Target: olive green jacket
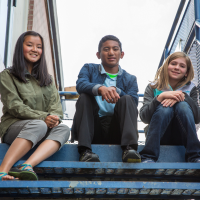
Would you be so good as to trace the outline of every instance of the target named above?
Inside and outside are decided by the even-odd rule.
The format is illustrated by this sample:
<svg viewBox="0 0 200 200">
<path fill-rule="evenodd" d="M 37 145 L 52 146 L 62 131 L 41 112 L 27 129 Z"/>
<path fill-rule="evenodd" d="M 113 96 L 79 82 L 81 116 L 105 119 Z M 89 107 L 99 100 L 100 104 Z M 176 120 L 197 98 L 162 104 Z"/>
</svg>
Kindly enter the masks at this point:
<svg viewBox="0 0 200 200">
<path fill-rule="evenodd" d="M 63 115 L 62 108 L 58 92 L 55 86 L 54 79 L 49 86 L 40 87 L 34 75 L 30 75 L 27 71 L 26 75 L 26 79 L 28 82 L 26 83 L 19 81 L 15 76 L 11 74 L 9 69 L 5 69 L 4 71 L 0 73 L 0 88 L 1 100 L 3 104 L 3 116 L 1 117 L 0 130 L 0 137 L 3 137 L 6 131 L 9 127 L 11 125 L 17 121 L 21 120 L 34 119 L 44 120 L 48 114 L 57 115 L 61 119 Z"/>
</svg>

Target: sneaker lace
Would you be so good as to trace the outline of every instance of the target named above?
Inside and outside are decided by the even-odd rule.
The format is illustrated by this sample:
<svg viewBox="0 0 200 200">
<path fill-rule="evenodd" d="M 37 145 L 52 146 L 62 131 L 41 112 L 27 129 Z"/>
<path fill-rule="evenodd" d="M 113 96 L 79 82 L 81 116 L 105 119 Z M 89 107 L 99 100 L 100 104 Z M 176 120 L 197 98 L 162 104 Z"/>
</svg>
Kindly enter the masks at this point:
<svg viewBox="0 0 200 200">
<path fill-rule="evenodd" d="M 93 155 L 93 153 L 90 149 L 86 149 L 85 153 L 92 153 Z"/>
<path fill-rule="evenodd" d="M 133 150 L 133 148 L 131 146 L 127 145 L 126 148 L 126 150 Z"/>
</svg>

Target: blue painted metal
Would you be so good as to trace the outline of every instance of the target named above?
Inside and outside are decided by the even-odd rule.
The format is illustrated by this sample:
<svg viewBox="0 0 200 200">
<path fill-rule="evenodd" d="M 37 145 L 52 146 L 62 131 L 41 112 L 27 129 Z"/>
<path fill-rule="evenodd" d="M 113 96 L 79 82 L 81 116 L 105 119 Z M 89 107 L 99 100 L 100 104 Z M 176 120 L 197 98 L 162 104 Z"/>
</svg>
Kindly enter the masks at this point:
<svg viewBox="0 0 200 200">
<path fill-rule="evenodd" d="M 196 40 L 200 42 L 200 1 L 198 0 L 194 0 L 194 9 L 195 19 L 195 23 L 193 29 L 192 29 L 187 41 L 185 46 L 184 48 L 184 52 L 186 52 L 187 53 L 192 43 L 194 38 L 196 38 Z"/>
<path fill-rule="evenodd" d="M 59 95 L 79 95 L 78 92 L 74 91 L 73 92 L 71 91 L 59 91 Z M 145 95 L 143 94 L 138 94 L 139 97 L 143 97 Z"/>
<path fill-rule="evenodd" d="M 169 199 L 182 198 L 190 198 L 194 199 L 200 197 L 200 183 L 187 183 L 163 182 L 159 182 L 119 181 L 5 181 L 0 183 L 0 197 L 29 197 L 44 198 L 67 197 L 85 197 L 100 198 L 105 197 L 109 198 L 113 197 L 124 198 L 133 198 L 137 197 L 144 198 L 165 198 Z"/>
<path fill-rule="evenodd" d="M 185 43 L 186 43 L 188 36 L 189 35 L 190 35 L 191 30 L 193 26 L 194 19 L 194 6 L 193 1 L 189 0 L 187 6 L 185 10 L 181 21 L 177 30 L 173 41 L 171 47 L 169 51 L 169 54 L 173 53 L 180 40 L 182 40 L 182 44 Z M 193 19 L 190 19 L 190 13 L 192 13 L 193 15 L 192 14 Z M 184 45 L 180 45 L 182 46 Z M 191 20 L 188 20 L 189 19 Z"/>
<path fill-rule="evenodd" d="M 93 152 L 98 154 L 101 161 L 102 162 L 110 162 L 108 163 L 115 162 L 122 162 L 122 151 L 120 145 L 92 145 L 92 148 Z M 185 162 L 185 147 L 181 146 L 173 146 L 165 145 L 167 146 L 162 145 L 160 149 L 160 155 L 158 161 L 159 162 Z M 79 155 L 77 147 L 77 144 L 65 144 L 60 151 L 57 152 L 46 160 L 47 161 L 78 161 L 79 159 Z M 2 160 L 5 154 L 9 147 L 9 145 L 2 143 L 4 144 L 0 144 L 0 160 Z M 37 147 L 36 145 L 36 147 L 29 151 L 22 159 L 22 160 L 26 160 L 33 153 Z M 140 151 L 143 149 L 144 145 L 139 145 L 138 147 L 138 151 Z"/>
<path fill-rule="evenodd" d="M 121 177 L 130 179 L 131 178 L 144 178 L 148 179 L 147 176 L 158 179 L 160 175 L 162 180 L 191 180 L 195 181 L 199 180 L 200 174 L 200 163 L 188 163 L 182 162 L 184 159 L 185 148 L 181 146 L 161 146 L 161 156 L 160 160 L 168 160 L 172 159 L 172 163 L 163 163 L 163 161 L 159 163 L 125 163 L 121 162 L 121 157 L 122 153 L 119 145 L 92 145 L 92 148 L 95 153 L 98 153 L 103 162 L 78 162 L 78 156 L 77 145 L 71 144 L 66 144 L 62 149 L 52 156 L 35 167 L 34 169 L 39 176 L 44 175 L 51 178 L 51 180 L 45 181 L 6 181 L 0 182 L 0 197 L 36 197 L 41 198 L 82 197 L 88 197 L 92 195 L 97 198 L 108 197 L 108 198 L 115 197 L 125 198 L 142 197 L 144 198 L 161 197 L 169 198 L 169 196 L 175 198 L 185 197 L 192 199 L 200 196 L 200 183 L 194 182 L 175 182 L 125 181 L 103 181 L 107 174 L 114 178 Z M 54 181 L 53 178 L 58 177 L 72 177 L 77 176 L 84 177 L 88 177 L 87 174 L 90 174 L 92 178 L 102 177 L 101 181 L 68 181 Z M 5 144 L 0 144 L 0 164 L 9 146 Z M 183 163 L 175 163 L 173 159 L 178 160 Z M 23 158 L 30 157 L 31 152 Z M 143 146 L 139 146 L 139 150 L 142 150 Z M 17 164 L 25 162 L 20 160 Z M 185 176 L 185 179 L 181 178 Z"/>
<path fill-rule="evenodd" d="M 196 38 L 200 43 L 200 1 L 198 0 L 194 0 L 195 10 L 195 28 L 196 34 Z"/>
<path fill-rule="evenodd" d="M 15 189 L 22 188 L 73 188 L 81 188 L 79 189 L 86 188 L 122 188 L 149 189 L 184 189 L 182 190 L 191 189 L 200 190 L 200 183 L 194 183 L 178 182 L 180 183 L 174 182 L 142 182 L 136 181 L 138 182 L 130 181 L 1 181 L 0 184 L 0 188 L 17 188 Z M 59 189 L 56 190 L 53 191 L 60 193 Z M 52 193 L 51 189 L 48 193 L 51 191 Z"/>
<path fill-rule="evenodd" d="M 36 166 L 34 169 L 39 176 L 44 176 L 53 178 L 66 177 L 100 177 L 104 178 L 108 177 L 117 178 L 143 178 L 147 175 L 152 178 L 170 180 L 191 180 L 195 181 L 199 180 L 200 176 L 200 163 L 185 163 L 184 158 L 185 148 L 182 146 L 161 146 L 160 156 L 157 163 L 123 163 L 121 159 L 122 152 L 120 145 L 92 145 L 93 152 L 97 153 L 99 155 L 101 162 L 78 162 L 79 156 L 77 149 L 77 145 L 73 144 L 66 144 L 62 149 L 52 156 Z M 1 163 L 6 152 L 9 147 L 7 144 L 0 144 L 0 163 Z M 30 152 L 19 161 L 15 165 L 15 166 L 24 162 L 31 154 L 34 150 L 34 149 Z M 139 147 L 139 151 L 141 151 L 143 147 L 141 144 Z"/>
<path fill-rule="evenodd" d="M 186 54 L 190 48 L 193 41 L 195 37 L 195 29 L 193 28 L 190 34 L 190 36 L 189 36 L 183 49 L 183 50 Z"/>
<path fill-rule="evenodd" d="M 171 29 L 166 43 L 164 48 L 163 52 L 158 68 L 162 66 L 164 60 L 168 55 L 168 48 L 172 39 L 173 35 L 175 30 L 180 17 L 182 11 L 186 0 L 181 0 L 178 10 L 176 15 Z"/>
<path fill-rule="evenodd" d="M 144 133 L 144 130 L 138 130 L 138 133 Z"/>
<path fill-rule="evenodd" d="M 35 167 L 34 170 L 40 175 L 49 174 L 48 178 L 49 177 L 59 177 L 76 176 L 87 177 L 98 176 L 104 178 L 110 175 L 114 178 L 115 177 L 132 178 L 136 177 L 141 178 L 147 175 L 153 178 L 157 177 L 157 178 L 161 179 L 170 180 L 179 178 L 196 181 L 199 176 L 200 178 L 200 163 L 185 163 L 184 158 L 185 148 L 181 146 L 161 146 L 161 150 L 159 159 L 157 163 L 123 163 L 121 159 L 122 152 L 119 145 L 92 145 L 93 151 L 99 155 L 102 162 L 79 162 L 78 159 L 79 155 L 77 149 L 77 145 L 71 144 L 66 144 L 62 149 L 52 156 Z M 0 164 L 9 146 L 5 144 L 0 144 Z M 30 151 L 28 154 L 15 164 L 15 165 L 23 163 L 30 155 L 31 153 Z M 139 150 L 142 150 L 143 146 L 139 146 Z"/>
<path fill-rule="evenodd" d="M 200 42 L 197 42 L 196 45 L 196 54 L 197 68 L 198 82 L 198 87 L 197 87 L 200 93 Z"/>
<path fill-rule="evenodd" d="M 164 58 L 165 60 L 168 56 L 168 47 L 166 47 L 165 50 L 165 54 Z"/>
<path fill-rule="evenodd" d="M 76 91 L 72 92 L 60 91 L 59 90 L 59 95 L 79 95 L 78 92 L 74 92 Z"/>
<path fill-rule="evenodd" d="M 200 163 L 171 163 L 167 162 L 159 163 L 147 163 L 149 164 L 143 163 L 133 163 L 113 162 L 78 162 L 72 161 L 74 162 L 66 161 L 43 161 L 43 162 L 37 165 L 36 168 L 45 168 L 46 171 L 48 168 L 58 168 L 56 169 L 49 169 L 50 170 L 46 173 L 55 173 L 57 169 L 58 174 L 59 172 L 64 173 L 63 168 L 82 169 L 106 169 L 106 173 L 108 174 L 112 174 L 116 172 L 117 171 L 113 171 L 113 169 L 162 169 L 168 169 L 167 174 L 168 175 L 174 174 L 174 171 L 181 170 L 181 172 L 186 172 L 183 170 L 188 169 L 200 169 Z M 15 166 L 24 162 L 24 160 L 20 160 L 13 166 Z M 174 175 L 183 175 L 179 172 Z M 75 171 L 79 173 L 80 170 Z M 0 160 L 1 164 L 2 160 Z"/>
</svg>

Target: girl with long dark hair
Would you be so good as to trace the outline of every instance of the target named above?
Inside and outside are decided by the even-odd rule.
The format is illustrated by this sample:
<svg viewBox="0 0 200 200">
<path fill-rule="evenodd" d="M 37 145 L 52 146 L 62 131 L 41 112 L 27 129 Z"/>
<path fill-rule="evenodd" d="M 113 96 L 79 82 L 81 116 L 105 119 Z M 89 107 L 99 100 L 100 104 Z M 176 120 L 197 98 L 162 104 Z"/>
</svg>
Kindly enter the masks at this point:
<svg viewBox="0 0 200 200">
<path fill-rule="evenodd" d="M 44 43 L 41 35 L 33 31 L 29 31 L 22 34 L 18 39 L 15 48 L 12 67 L 7 69 L 0 73 L 0 88 L 1 100 L 3 104 L 3 114 L 0 125 L 0 134 L 2 142 L 9 144 L 10 146 L 0 166 L 0 180 L 11 180 L 15 178 L 22 180 L 38 180 L 37 174 L 33 171 L 33 167 L 35 166 L 53 154 L 61 148 L 65 144 L 69 137 L 69 128 L 60 122 L 63 114 L 59 96 L 54 81 L 48 72 L 44 54 Z M 23 164 L 11 169 L 11 167 L 35 145 L 38 146 L 34 152 Z"/>
</svg>

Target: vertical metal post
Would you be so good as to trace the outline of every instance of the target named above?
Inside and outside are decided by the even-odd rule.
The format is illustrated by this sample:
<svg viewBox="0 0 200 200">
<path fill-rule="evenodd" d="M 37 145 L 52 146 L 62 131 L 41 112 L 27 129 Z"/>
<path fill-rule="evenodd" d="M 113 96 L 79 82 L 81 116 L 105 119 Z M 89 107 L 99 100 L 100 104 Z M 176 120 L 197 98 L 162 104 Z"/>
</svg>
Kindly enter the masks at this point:
<svg viewBox="0 0 200 200">
<path fill-rule="evenodd" d="M 165 55 L 164 59 L 165 61 L 168 56 L 168 47 L 166 47 L 165 50 Z"/>
<path fill-rule="evenodd" d="M 13 0 L 13 6 L 16 7 L 17 5 L 17 0 Z"/>
<path fill-rule="evenodd" d="M 8 48 L 9 44 L 10 32 L 10 26 L 11 16 L 12 0 L 8 0 L 8 6 L 7 19 L 6 34 L 5 44 L 4 57 L 4 62 L 5 68 L 7 68 L 8 58 Z"/>
<path fill-rule="evenodd" d="M 198 40 L 200 43 L 200 0 L 194 0 L 195 14 L 195 26 L 196 40 Z"/>
<path fill-rule="evenodd" d="M 54 63 L 55 70 L 56 80 L 55 80 L 58 86 L 59 86 L 59 90 L 61 90 L 60 84 L 58 78 L 57 67 L 58 67 L 60 66 L 57 66 L 56 59 L 55 51 L 54 40 L 57 38 L 54 38 L 52 24 L 52 19 L 53 11 L 52 4 L 52 0 L 48 0 L 46 1 L 47 3 L 48 15 L 49 19 L 50 33 L 51 34 L 52 46 L 53 53 Z"/>
</svg>

